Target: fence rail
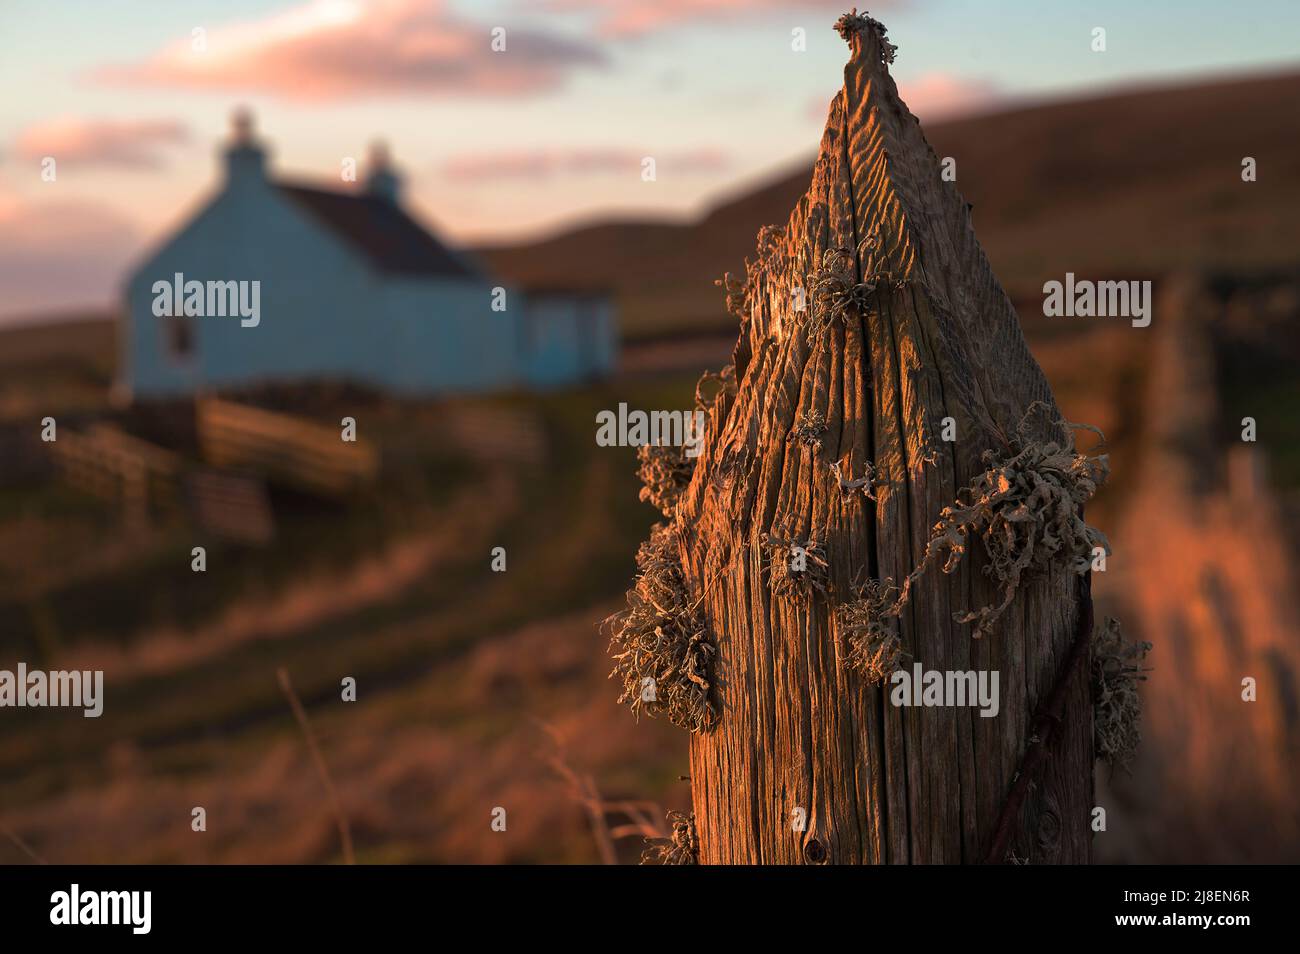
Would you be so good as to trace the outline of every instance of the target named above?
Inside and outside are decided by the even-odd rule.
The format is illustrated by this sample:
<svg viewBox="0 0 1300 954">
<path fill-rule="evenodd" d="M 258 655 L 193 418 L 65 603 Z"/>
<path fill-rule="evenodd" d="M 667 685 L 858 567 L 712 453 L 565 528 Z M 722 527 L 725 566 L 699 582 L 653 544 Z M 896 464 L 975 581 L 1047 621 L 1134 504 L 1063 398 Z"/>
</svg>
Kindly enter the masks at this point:
<svg viewBox="0 0 1300 954">
<path fill-rule="evenodd" d="M 215 467 L 259 474 L 268 480 L 309 492 L 332 497 L 345 496 L 373 483 L 379 471 L 379 456 L 375 447 L 366 441 L 344 442 L 338 429 L 288 415 L 208 397 L 197 403 L 199 445 L 205 460 Z"/>
<path fill-rule="evenodd" d="M 151 512 L 170 512 L 179 505 L 178 478 L 182 470 L 181 459 L 172 452 L 130 435 L 109 424 L 96 424 L 84 432 L 63 431 L 49 446 L 59 473 L 65 481 L 83 491 L 113 503 L 120 504 L 129 518 L 145 520 Z"/>
</svg>

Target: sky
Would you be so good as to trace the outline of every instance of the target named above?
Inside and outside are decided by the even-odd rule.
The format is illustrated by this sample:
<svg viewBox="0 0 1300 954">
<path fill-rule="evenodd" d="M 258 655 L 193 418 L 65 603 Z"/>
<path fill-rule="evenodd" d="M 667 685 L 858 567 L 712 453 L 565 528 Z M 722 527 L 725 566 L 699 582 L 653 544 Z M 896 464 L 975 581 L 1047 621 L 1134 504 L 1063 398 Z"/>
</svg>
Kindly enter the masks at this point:
<svg viewBox="0 0 1300 954">
<path fill-rule="evenodd" d="M 840 85 L 847 49 L 832 27 L 846 0 L 23 0 L 0 2 L 0 320 L 110 305 L 130 265 L 185 220 L 213 191 L 233 110 L 251 108 L 259 137 L 270 149 L 273 174 L 347 189 L 340 173 L 348 159 L 364 165 L 370 144 L 381 139 L 405 178 L 405 196 L 419 216 L 459 243 L 525 240 L 603 217 L 686 217 L 811 158 L 831 99 Z M 1300 68 L 1300 2 L 1293 0 L 1090 2 L 1055 0 L 889 0 L 869 6 L 900 49 L 892 71 L 904 99 L 922 122 L 1127 87 Z M 1096 27 L 1105 29 L 1106 51 L 1092 50 Z M 645 157 L 655 158 L 655 181 L 641 176 Z M 56 176 L 41 174 L 52 156 Z"/>
</svg>

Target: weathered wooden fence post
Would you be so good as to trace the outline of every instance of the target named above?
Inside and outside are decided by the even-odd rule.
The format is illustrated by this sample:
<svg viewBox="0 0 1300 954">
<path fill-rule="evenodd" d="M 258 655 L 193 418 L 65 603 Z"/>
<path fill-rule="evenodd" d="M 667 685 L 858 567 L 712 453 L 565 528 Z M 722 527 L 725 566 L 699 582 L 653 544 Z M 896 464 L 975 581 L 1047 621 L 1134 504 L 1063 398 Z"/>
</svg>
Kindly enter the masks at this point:
<svg viewBox="0 0 1300 954">
<path fill-rule="evenodd" d="M 669 447 L 642 450 L 642 477 L 667 518 L 637 556 L 641 571 L 626 612 L 610 619 L 615 666 L 633 710 L 667 717 L 692 731 L 690 754 L 694 828 L 679 818 L 677 860 L 725 863 L 1087 862 L 1094 752 L 1086 654 L 1092 619 L 1086 573 L 1106 541 L 1082 521 L 1082 506 L 1105 475 L 1105 459 L 1081 456 L 1020 333 L 1017 317 L 974 237 L 967 207 L 901 100 L 888 70 L 894 52 L 880 23 L 854 12 L 836 24 L 852 50 L 843 88 L 832 103 L 810 187 L 784 228 L 765 228 L 743 281 L 728 277 L 729 304 L 743 322 L 733 365 L 700 400 L 709 417 L 703 453 L 695 462 Z M 997 674 L 996 715 L 953 700 L 966 672 Z M 903 705 L 892 675 L 900 671 L 908 688 L 938 672 L 937 692 Z"/>
</svg>

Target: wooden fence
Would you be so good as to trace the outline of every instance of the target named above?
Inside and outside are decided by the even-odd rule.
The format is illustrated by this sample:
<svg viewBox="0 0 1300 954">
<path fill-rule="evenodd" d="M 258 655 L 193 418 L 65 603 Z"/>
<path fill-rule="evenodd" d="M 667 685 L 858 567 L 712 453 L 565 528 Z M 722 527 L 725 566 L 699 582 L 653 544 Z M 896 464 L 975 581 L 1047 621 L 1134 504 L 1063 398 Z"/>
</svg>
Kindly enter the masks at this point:
<svg viewBox="0 0 1300 954">
<path fill-rule="evenodd" d="M 203 468 L 198 468 L 187 475 L 185 484 L 192 518 L 198 527 L 221 538 L 252 546 L 265 546 L 274 539 L 275 529 L 273 514 L 265 484 L 255 477 Z"/>
<path fill-rule="evenodd" d="M 490 462 L 523 463 L 541 463 L 546 455 L 546 440 L 541 421 L 535 412 L 514 408 L 451 404 L 444 409 L 442 424 L 445 438 L 451 446 L 478 460 Z"/>
<path fill-rule="evenodd" d="M 123 507 L 128 519 L 143 522 L 152 514 L 174 512 L 179 505 L 178 480 L 182 468 L 181 459 L 170 451 L 134 437 L 111 425 L 97 423 L 84 432 L 63 431 L 49 446 L 59 473 L 65 481 L 83 491 Z"/>
<path fill-rule="evenodd" d="M 340 427 L 322 425 L 296 417 L 208 397 L 197 402 L 198 441 L 205 460 L 215 467 L 257 474 L 272 482 L 328 497 L 346 496 L 373 483 L 379 471 L 379 456 L 375 447 L 367 441 L 346 442 L 342 440 Z"/>
</svg>

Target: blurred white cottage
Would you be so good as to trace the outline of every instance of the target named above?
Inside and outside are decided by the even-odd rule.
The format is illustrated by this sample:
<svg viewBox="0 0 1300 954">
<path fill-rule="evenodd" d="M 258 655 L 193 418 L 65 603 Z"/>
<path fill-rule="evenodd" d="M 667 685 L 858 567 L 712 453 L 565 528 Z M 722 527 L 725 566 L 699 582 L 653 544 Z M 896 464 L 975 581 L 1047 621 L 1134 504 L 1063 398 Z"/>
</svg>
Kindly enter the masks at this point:
<svg viewBox="0 0 1300 954">
<path fill-rule="evenodd" d="M 134 397 L 189 394 L 200 388 L 326 378 L 351 380 L 402 393 L 426 394 L 556 386 L 603 375 L 614 365 L 617 341 L 612 309 L 605 295 L 585 292 L 531 292 L 495 281 L 471 258 L 443 244 L 403 208 L 399 180 L 382 149 L 372 152 L 363 190 L 333 191 L 267 177 L 265 152 L 253 137 L 250 116 L 236 115 L 233 141 L 225 151 L 225 179 L 217 194 L 128 278 L 119 388 Z"/>
</svg>

